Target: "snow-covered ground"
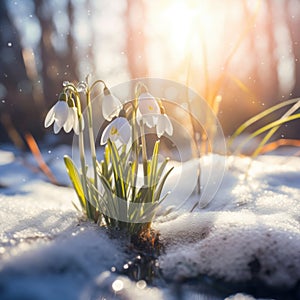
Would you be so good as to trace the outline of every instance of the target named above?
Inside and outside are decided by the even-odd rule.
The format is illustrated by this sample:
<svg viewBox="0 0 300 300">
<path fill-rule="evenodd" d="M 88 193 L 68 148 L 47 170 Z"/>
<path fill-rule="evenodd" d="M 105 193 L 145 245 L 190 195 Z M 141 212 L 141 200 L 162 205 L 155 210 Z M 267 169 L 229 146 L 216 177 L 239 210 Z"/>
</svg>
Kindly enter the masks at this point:
<svg viewBox="0 0 300 300">
<path fill-rule="evenodd" d="M 286 289 L 298 288 L 299 297 L 300 266 L 300 158 L 288 156 L 263 156 L 252 162 L 248 158 L 230 157 L 226 159 L 226 170 L 221 186 L 213 200 L 203 208 L 196 208 L 192 214 L 186 211 L 200 197 L 196 194 L 192 194 L 187 202 L 180 206 L 180 200 L 190 194 L 194 162 L 190 161 L 174 171 L 167 184 L 171 188 L 178 185 L 178 171 L 183 179 L 164 204 L 164 208 L 174 207 L 167 216 L 162 208 L 153 226 L 160 231 L 166 249 L 159 259 L 161 270 L 165 280 L 161 287 L 149 287 L 143 282 L 135 282 L 112 271 L 113 266 L 122 266 L 128 257 L 124 250 L 125 245 L 118 240 L 109 238 L 104 229 L 88 222 L 81 221 L 80 216 L 73 207 L 72 202 L 77 197 L 71 188 L 55 186 L 46 182 L 46 178 L 32 168 L 34 160 L 28 156 L 25 160 L 17 155 L 13 149 L 0 150 L 0 299 L 188 299 L 224 299 L 224 292 L 205 292 L 199 278 L 203 275 L 208 275 L 207 279 L 216 278 L 223 282 L 237 283 L 250 281 L 264 283 L 272 287 Z M 44 156 L 60 182 L 64 183 L 68 182 L 62 160 L 63 154 L 70 152 L 70 148 L 58 148 L 50 152 L 45 152 Z M 213 173 L 222 174 L 222 159 L 213 159 Z M 193 287 L 184 283 L 182 289 L 178 289 L 178 282 L 198 276 L 199 283 L 194 281 Z M 236 294 L 229 299 L 254 299 L 250 296 Z M 207 183 L 205 161 L 203 161 L 202 182 Z M 206 203 L 206 199 L 201 199 L 201 204 Z"/>
</svg>

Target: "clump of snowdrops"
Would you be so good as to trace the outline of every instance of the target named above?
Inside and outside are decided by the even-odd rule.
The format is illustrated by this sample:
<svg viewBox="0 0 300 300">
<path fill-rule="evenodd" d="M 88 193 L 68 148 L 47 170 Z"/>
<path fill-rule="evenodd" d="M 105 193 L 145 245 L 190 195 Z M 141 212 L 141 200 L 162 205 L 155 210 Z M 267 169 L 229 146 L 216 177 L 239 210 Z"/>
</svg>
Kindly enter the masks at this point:
<svg viewBox="0 0 300 300">
<path fill-rule="evenodd" d="M 154 217 L 157 208 L 167 195 L 161 195 L 166 180 L 172 169 L 165 170 L 169 158 L 159 161 L 159 153 L 160 137 L 165 133 L 171 136 L 173 132 L 173 126 L 166 112 L 162 101 L 154 97 L 143 83 L 138 83 L 135 88 L 135 98 L 122 104 L 120 100 L 111 93 L 104 81 L 98 80 L 89 85 L 89 76 L 85 80 L 76 85 L 70 82 L 64 82 L 62 91 L 59 96 L 57 103 L 51 108 L 45 119 L 45 128 L 54 124 L 54 133 L 58 133 L 63 128 L 66 133 L 73 131 L 78 137 L 80 157 L 80 166 L 76 166 L 73 160 L 67 156 L 63 157 L 70 178 L 79 200 L 82 210 L 87 218 L 110 228 L 117 228 L 131 234 L 138 234 L 149 228 Z M 91 100 L 91 94 L 94 88 L 100 85 L 102 89 L 102 114 L 106 121 L 110 122 L 101 134 L 100 144 L 105 146 L 104 157 L 100 162 L 97 158 L 93 126 L 93 108 Z M 147 154 L 147 136 L 144 131 L 146 127 L 155 128 L 157 138 L 150 158 Z M 88 170 L 84 139 L 84 129 L 88 132 L 92 162 L 92 170 Z M 86 109 L 86 121 L 82 109 L 83 101 L 85 101 Z"/>
</svg>

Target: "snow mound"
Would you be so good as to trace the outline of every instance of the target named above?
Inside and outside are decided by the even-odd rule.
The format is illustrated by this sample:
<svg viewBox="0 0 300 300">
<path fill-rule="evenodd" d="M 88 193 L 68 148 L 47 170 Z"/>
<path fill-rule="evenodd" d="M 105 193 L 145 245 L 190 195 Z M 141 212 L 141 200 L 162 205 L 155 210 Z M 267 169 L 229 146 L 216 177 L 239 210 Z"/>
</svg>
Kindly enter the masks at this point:
<svg viewBox="0 0 300 300">
<path fill-rule="evenodd" d="M 81 223 L 78 215 L 71 201 L 77 201 L 77 197 L 73 189 L 69 188 L 56 186 L 43 181 L 44 176 L 34 172 L 32 168 L 24 165 L 24 160 L 14 156 L 11 152 L 0 151 L 0 193 L 0 218 L 1 222 L 0 233 L 0 299 L 78 299 L 85 288 L 97 276 L 114 265 L 123 263 L 125 258 L 118 241 L 109 239 L 106 233 L 96 225 L 88 222 Z"/>
<path fill-rule="evenodd" d="M 125 259 L 119 241 L 109 239 L 108 235 L 96 225 L 88 222 L 81 223 L 71 201 L 76 199 L 76 195 L 72 189 L 54 186 L 41 181 L 32 181 L 21 189 L 16 194 L 0 195 L 0 216 L 1 220 L 0 241 L 0 299 L 77 299 L 87 285 L 99 274 L 117 264 L 121 264 Z"/>
<path fill-rule="evenodd" d="M 98 229 L 100 228 L 87 223 L 75 228 L 71 228 L 58 236 L 46 242 L 35 242 L 33 246 L 29 245 L 11 259 L 1 264 L 0 283 L 0 291 L 1 299 L 78 299 L 85 289 L 94 279 L 99 274 L 104 271 L 111 268 L 114 264 L 123 262 L 124 258 L 120 250 L 120 246 L 116 240 L 110 240 L 105 233 Z"/>
<path fill-rule="evenodd" d="M 195 181 L 190 175 L 197 173 L 197 160 L 189 161 L 178 167 L 168 179 L 166 188 L 176 187 L 161 208 L 161 216 L 154 222 L 154 227 L 160 231 L 165 247 L 165 253 L 160 256 L 160 263 L 164 276 L 171 279 L 191 278 L 200 274 L 206 274 L 229 281 L 237 282 L 257 279 L 274 286 L 293 287 L 300 278 L 300 192 L 300 159 L 295 157 L 263 156 L 250 164 L 251 160 L 246 158 L 226 158 L 227 170 L 217 194 L 211 202 L 203 200 L 203 203 L 210 203 L 203 209 L 198 208 L 192 213 L 187 212 L 199 199 L 198 195 L 191 194 Z M 113 267 L 122 265 L 128 258 L 119 240 L 110 239 L 102 228 L 88 222 L 80 223 L 79 216 L 71 204 L 78 199 L 73 189 L 55 186 L 44 182 L 45 176 L 33 171 L 34 159 L 27 159 L 28 166 L 25 161 L 11 152 L 0 151 L 0 298 L 5 300 L 12 299 L 92 299 L 103 297 L 114 299 L 175 299 L 177 294 L 177 282 L 170 283 L 175 287 L 157 288 L 146 286 L 144 282 L 137 283 L 111 272 Z M 46 159 L 60 182 L 69 182 L 65 174 L 62 160 L 64 148 L 45 152 Z M 212 157 L 208 160 L 205 156 L 201 161 L 202 165 L 202 185 L 214 179 L 214 172 L 223 162 L 224 158 Z M 182 286 L 182 299 L 200 299 L 198 292 Z M 173 204 L 173 212 L 164 217 L 163 210 Z M 252 299 L 240 294 L 227 299 Z M 191 195 L 183 205 L 180 201 Z M 178 181 L 176 177 L 179 172 L 182 180 Z M 208 299 L 205 292 L 202 298 Z M 222 299 L 216 295 L 213 299 Z M 211 161 L 214 165 L 211 171 Z"/>
<path fill-rule="evenodd" d="M 159 230 L 166 247 L 166 252 L 160 258 L 160 264 L 164 275 L 168 278 L 178 279 L 193 277 L 203 273 L 228 281 L 239 282 L 257 279 L 271 286 L 284 287 L 293 287 L 300 279 L 300 219 L 299 215 L 300 207 L 300 159 L 295 157 L 270 157 L 266 156 L 252 162 L 246 158 L 228 158 L 227 163 L 228 170 L 225 176 L 223 182 L 214 200 L 204 209 L 199 209 L 192 213 L 182 213 L 178 212 L 166 217 L 159 217 L 154 227 Z"/>
</svg>

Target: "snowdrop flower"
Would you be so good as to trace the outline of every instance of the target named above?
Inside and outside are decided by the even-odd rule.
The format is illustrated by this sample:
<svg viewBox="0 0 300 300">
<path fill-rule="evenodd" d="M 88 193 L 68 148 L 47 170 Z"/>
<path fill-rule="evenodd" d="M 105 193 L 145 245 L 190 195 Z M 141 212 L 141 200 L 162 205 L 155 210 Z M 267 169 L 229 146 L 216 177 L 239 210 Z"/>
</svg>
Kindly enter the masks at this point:
<svg viewBox="0 0 300 300">
<path fill-rule="evenodd" d="M 78 112 L 77 108 L 73 105 L 68 107 L 68 117 L 63 127 L 65 131 L 65 132 L 69 133 L 73 128 L 75 134 L 79 135 L 79 125 Z M 84 129 L 84 120 L 82 116 L 81 118 L 82 130 Z"/>
<path fill-rule="evenodd" d="M 80 82 L 79 82 L 76 88 L 78 93 L 82 92 L 86 92 L 87 90 L 87 83 L 83 81 L 82 81 Z"/>
<path fill-rule="evenodd" d="M 59 101 L 53 106 L 47 114 L 44 122 L 44 126 L 47 128 L 48 127 L 54 123 L 54 133 L 57 134 L 68 120 L 69 112 L 69 108 L 67 102 L 67 96 L 65 93 L 61 93 L 59 97 Z"/>
<path fill-rule="evenodd" d="M 66 121 L 63 126 L 63 128 L 67 134 L 68 133 L 72 130 L 73 127 L 75 133 L 78 134 L 79 132 L 78 127 L 78 123 L 77 108 L 73 107 L 68 107 L 68 117 Z"/>
<path fill-rule="evenodd" d="M 102 145 L 106 144 L 108 139 L 109 139 L 114 142 L 118 140 L 119 141 L 123 144 L 127 144 L 130 138 L 131 134 L 131 127 L 127 119 L 123 117 L 119 117 L 115 119 L 104 129 L 103 134 L 102 133 L 100 144 Z"/>
<path fill-rule="evenodd" d="M 107 121 L 111 121 L 115 116 L 117 117 L 122 109 L 122 104 L 119 99 L 112 95 L 107 87 L 105 87 L 104 90 L 104 95 L 102 103 L 102 113 L 104 117 Z"/>
<path fill-rule="evenodd" d="M 44 125 L 47 129 L 54 121 L 54 134 L 58 134 L 62 127 L 67 134 L 73 129 L 76 134 L 79 134 L 79 127 L 78 112 L 76 108 L 72 99 L 67 99 L 67 95 L 64 93 L 62 93 L 59 98 L 59 100 L 50 110 L 47 115 L 45 119 Z M 82 122 L 82 130 L 84 127 L 83 118 L 81 118 Z"/>
<path fill-rule="evenodd" d="M 142 93 L 139 97 L 139 101 L 137 113 L 137 119 L 139 123 L 145 124 L 150 128 L 156 127 L 156 131 L 159 139 L 165 131 L 169 135 L 173 135 L 173 127 L 171 122 L 169 118 L 164 112 L 161 108 L 156 100 L 150 93 L 146 92 L 147 93 Z"/>
<path fill-rule="evenodd" d="M 138 99 L 139 105 L 138 103 L 137 118 L 139 123 L 141 122 L 146 125 L 150 128 L 154 127 L 157 123 L 158 119 L 158 115 L 160 114 L 160 108 L 156 100 L 150 93 L 146 92 L 141 94 Z"/>
<path fill-rule="evenodd" d="M 166 114 L 161 114 L 158 116 L 157 127 L 156 129 L 158 138 L 160 138 L 163 134 L 165 131 L 170 137 L 173 133 L 173 126 L 169 118 Z"/>
</svg>

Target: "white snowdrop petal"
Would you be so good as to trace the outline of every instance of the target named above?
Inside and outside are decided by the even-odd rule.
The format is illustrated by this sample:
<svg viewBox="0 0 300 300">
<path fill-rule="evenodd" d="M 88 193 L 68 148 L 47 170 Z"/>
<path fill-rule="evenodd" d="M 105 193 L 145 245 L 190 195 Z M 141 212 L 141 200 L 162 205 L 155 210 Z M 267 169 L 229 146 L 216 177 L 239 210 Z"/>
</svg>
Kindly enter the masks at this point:
<svg viewBox="0 0 300 300">
<path fill-rule="evenodd" d="M 110 94 L 103 97 L 102 108 L 102 112 L 103 116 L 106 120 L 111 121 L 113 117 L 118 116 L 118 115 L 122 108 L 122 105 L 120 101 L 114 96 Z"/>
<path fill-rule="evenodd" d="M 75 112 L 74 116 L 74 120 L 73 129 L 76 135 L 77 134 L 78 136 L 79 132 L 79 123 L 78 118 L 77 111 L 76 107 L 75 110 L 73 107 L 73 109 Z"/>
<path fill-rule="evenodd" d="M 168 116 L 166 115 L 164 115 L 165 119 L 165 130 L 168 135 L 172 136 L 173 134 L 173 126 Z"/>
<path fill-rule="evenodd" d="M 78 120 L 78 116 L 77 109 L 76 107 L 72 107 L 70 108 L 70 112 L 71 112 L 74 123 L 75 125 L 75 120 Z"/>
<path fill-rule="evenodd" d="M 73 122 L 69 119 L 68 119 L 63 126 L 65 132 L 68 133 L 72 130 L 73 124 Z"/>
<path fill-rule="evenodd" d="M 123 125 L 122 123 L 119 129 L 120 136 L 119 136 L 121 140 L 124 144 L 127 144 L 129 141 L 131 134 L 131 128 L 129 123 L 125 118 L 125 122 L 123 122 Z"/>
<path fill-rule="evenodd" d="M 148 113 L 148 109 L 147 109 L 149 102 L 148 104 L 147 100 L 140 100 L 139 98 L 139 109 L 141 114 L 143 115 Z"/>
<path fill-rule="evenodd" d="M 60 126 L 56 121 L 54 124 L 54 132 L 55 134 L 59 133 L 60 129 L 61 131 L 62 126 Z"/>
<path fill-rule="evenodd" d="M 68 119 L 69 109 L 68 104 L 64 101 L 58 101 L 55 106 L 55 121 L 62 127 L 67 120 Z"/>
<path fill-rule="evenodd" d="M 63 126 L 64 129 L 66 133 L 68 133 L 72 130 L 74 123 L 74 117 L 72 108 L 69 107 L 68 110 L 69 110 L 68 113 L 68 117 L 66 121 Z"/>
<path fill-rule="evenodd" d="M 142 115 L 151 114 L 158 114 L 160 113 L 160 109 L 158 104 L 154 97 L 149 93 L 142 93 L 139 97 L 139 108 Z"/>
<path fill-rule="evenodd" d="M 131 127 L 127 119 L 123 117 L 121 117 L 114 119 L 104 130 L 101 139 L 100 144 L 102 145 L 106 144 L 108 139 L 109 139 L 114 142 L 119 140 L 123 143 L 128 143 L 131 133 Z"/>
<path fill-rule="evenodd" d="M 158 116 L 158 120 L 156 129 L 158 137 L 160 138 L 163 134 L 165 132 L 169 135 L 171 136 L 173 133 L 173 126 L 169 118 L 166 114 L 163 114 Z"/>
<path fill-rule="evenodd" d="M 113 95 L 111 93 L 110 97 L 111 96 L 112 101 L 114 105 L 114 107 L 119 108 L 121 107 L 119 106 L 123 106 L 122 105 L 119 99 Z"/>
<path fill-rule="evenodd" d="M 50 126 L 54 121 L 55 117 L 54 109 L 54 105 L 49 111 L 46 116 L 44 123 L 44 127 L 46 128 Z"/>
<path fill-rule="evenodd" d="M 112 123 L 110 123 L 104 130 L 101 137 L 100 144 L 101 145 L 103 145 L 107 143 L 110 133 L 111 127 L 112 127 Z"/>
<path fill-rule="evenodd" d="M 102 112 L 103 116 L 107 121 L 111 121 L 112 120 L 111 111 L 109 103 L 105 102 L 103 102 L 102 107 Z"/>
<path fill-rule="evenodd" d="M 158 120 L 157 115 L 149 114 L 148 115 L 144 115 L 143 118 L 144 125 L 145 123 L 149 128 L 153 128 L 157 123 Z"/>
<path fill-rule="evenodd" d="M 158 138 L 159 138 L 163 135 L 164 131 L 164 125 L 162 121 L 160 120 L 162 119 L 159 119 L 157 125 L 156 130 Z"/>
</svg>

